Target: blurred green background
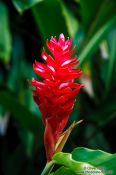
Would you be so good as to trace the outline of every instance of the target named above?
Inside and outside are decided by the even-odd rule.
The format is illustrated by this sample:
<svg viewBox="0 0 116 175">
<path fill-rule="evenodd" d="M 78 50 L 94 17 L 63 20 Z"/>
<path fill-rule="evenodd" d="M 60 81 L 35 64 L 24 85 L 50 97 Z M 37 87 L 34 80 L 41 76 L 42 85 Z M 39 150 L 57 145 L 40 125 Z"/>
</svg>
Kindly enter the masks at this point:
<svg viewBox="0 0 116 175">
<path fill-rule="evenodd" d="M 41 119 L 41 115 L 36 105 L 33 100 L 31 91 L 27 81 L 36 76 L 32 69 L 32 65 L 35 59 L 41 61 L 41 52 L 42 48 L 45 44 L 46 39 L 55 35 L 58 37 L 60 33 L 64 33 L 65 37 L 72 37 L 74 47 L 76 44 L 76 53 L 80 61 L 80 66 L 83 71 L 83 75 L 79 81 L 84 84 L 85 88 L 80 93 L 77 99 L 77 102 L 69 120 L 68 126 L 74 120 L 84 119 L 84 122 L 73 131 L 63 151 L 69 152 L 78 146 L 82 146 L 94 149 L 99 149 L 113 153 L 116 152 L 115 133 L 116 129 L 116 0 L 110 0 L 43 0 L 14 0 L 8 1 L 4 0 L 0 2 L 0 163 L 0 175 L 24 175 L 35 175 L 40 173 L 44 166 L 46 161 L 43 143 L 43 125 Z"/>
</svg>

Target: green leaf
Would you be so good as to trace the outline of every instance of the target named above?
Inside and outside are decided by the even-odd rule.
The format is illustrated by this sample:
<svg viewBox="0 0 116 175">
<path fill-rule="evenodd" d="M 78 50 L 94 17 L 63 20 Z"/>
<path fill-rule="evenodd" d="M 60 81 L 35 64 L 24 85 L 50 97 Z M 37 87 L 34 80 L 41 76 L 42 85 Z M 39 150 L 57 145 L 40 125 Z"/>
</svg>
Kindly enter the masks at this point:
<svg viewBox="0 0 116 175">
<path fill-rule="evenodd" d="M 100 0 L 93 2 L 91 0 L 87 0 L 85 3 L 83 0 L 80 3 L 81 7 L 83 22 L 83 24 L 86 29 L 86 36 L 84 40 L 84 45 L 89 41 L 90 37 L 92 37 L 100 28 L 101 27 L 108 21 L 113 18 L 116 14 L 116 3 L 112 0 L 104 0 L 101 2 Z M 94 13 L 94 10 L 95 8 L 97 13 Z"/>
<path fill-rule="evenodd" d="M 81 57 L 80 59 L 82 63 L 79 64 L 82 64 L 87 57 L 89 59 L 90 57 L 98 47 L 100 43 L 106 36 L 110 29 L 111 29 L 112 25 L 116 23 L 116 3 L 112 0 L 103 0 L 102 2 L 100 1 L 92 2 L 91 0 L 87 0 L 85 3 L 83 0 L 80 3 L 80 4 L 82 8 L 82 15 L 85 27 L 87 31 L 86 32 L 85 37 L 79 48 L 79 52 L 81 52 L 80 57 Z M 95 8 L 97 12 L 95 15 L 94 10 Z"/>
<path fill-rule="evenodd" d="M 71 10 L 68 8 L 66 6 L 63 2 L 64 1 L 59 1 L 61 5 L 62 11 L 62 15 L 63 13 L 66 22 L 67 28 L 71 38 L 74 38 L 76 34 L 76 33 L 78 30 L 79 25 L 78 21 Z"/>
<path fill-rule="evenodd" d="M 21 125 L 32 132 L 37 135 L 40 139 L 41 141 L 43 130 L 43 129 L 40 118 L 39 118 L 30 111 L 24 106 L 18 102 L 15 98 L 8 93 L 4 91 L 1 91 L 0 94 L 0 104 L 5 108 L 10 111 L 10 112 L 13 116 L 14 117 L 19 121 Z"/>
<path fill-rule="evenodd" d="M 72 153 L 72 155 L 73 159 L 77 161 L 86 162 L 90 163 L 95 166 L 100 164 L 100 162 L 102 162 L 108 159 L 109 159 L 109 158 L 112 154 L 104 152 L 105 151 L 98 150 L 94 150 L 86 148 L 80 147 L 75 149 L 74 149 Z"/>
<path fill-rule="evenodd" d="M 0 60 L 1 58 L 4 63 L 8 63 L 10 59 L 12 45 L 11 42 L 11 35 L 9 25 L 8 10 L 6 6 L 6 5 L 1 2 L 0 3 Z"/>
<path fill-rule="evenodd" d="M 105 174 L 112 173 L 110 174 L 115 175 L 116 173 L 116 168 L 115 164 L 116 160 L 116 154 L 112 154 L 99 150 L 92 150 L 87 148 L 79 147 L 81 148 L 76 148 L 72 153 L 72 158 L 77 161 L 84 162 L 86 162 L 96 167 L 101 168 Z"/>
<path fill-rule="evenodd" d="M 37 4 L 37 3 L 43 1 L 41 0 L 19 0 L 21 1 L 17 0 L 12 0 L 13 3 L 17 10 L 21 13 L 25 10 L 26 10 Z"/>
<path fill-rule="evenodd" d="M 21 37 L 17 36 L 19 35 L 14 35 L 14 39 L 12 56 L 11 67 L 8 73 L 8 77 L 7 79 L 6 86 L 13 92 L 17 94 L 18 92 L 18 95 L 20 102 L 26 106 L 29 110 L 33 112 L 39 116 L 40 116 L 40 112 L 38 108 L 33 99 L 32 93 L 30 89 L 29 88 L 29 83 L 26 81 L 30 79 L 34 76 L 33 68 L 32 70 L 32 66 L 25 58 L 25 54 L 24 45 L 23 45 Z M 26 84 L 27 88 L 25 90 L 25 86 Z"/>
<path fill-rule="evenodd" d="M 41 113 L 38 107 L 33 98 L 32 92 L 30 88 L 29 90 L 29 85 L 26 90 L 23 89 L 22 93 L 24 94 L 23 98 L 21 100 L 22 104 L 23 104 L 32 112 L 40 118 L 41 117 Z"/>
<path fill-rule="evenodd" d="M 25 75 L 23 75 L 25 71 L 24 70 L 22 65 L 25 63 L 25 59 L 24 59 L 25 57 L 23 43 L 20 37 L 16 35 L 14 35 L 13 44 L 12 58 L 10 68 L 8 74 L 7 83 L 6 81 L 6 86 L 12 91 L 16 93 L 19 93 L 22 85 L 22 83 L 21 83 L 23 78 L 25 79 L 27 78 L 23 76 Z"/>
<path fill-rule="evenodd" d="M 115 164 L 116 160 L 116 154 L 112 154 L 104 152 L 105 151 L 97 150 L 92 150 L 87 148 L 79 147 L 81 148 L 77 148 L 71 153 L 73 154 L 59 152 L 53 156 L 53 160 L 54 160 L 56 164 L 62 165 L 66 167 L 66 169 L 63 168 L 65 167 L 62 167 L 54 173 L 52 174 L 58 175 L 62 172 L 64 171 L 65 172 L 69 170 L 69 175 L 71 170 L 75 174 L 77 174 L 86 175 L 94 173 L 95 175 L 99 174 L 101 175 L 110 174 L 115 175 L 116 173 L 116 168 Z"/>
<path fill-rule="evenodd" d="M 111 35 L 110 39 L 109 43 L 110 41 L 110 51 L 109 55 L 110 55 L 109 61 L 107 74 L 106 89 L 106 94 L 105 94 L 106 96 L 111 87 L 112 80 L 113 74 L 113 70 L 115 69 L 114 65 L 115 67 L 116 53 L 116 37 L 115 39 L 116 33 L 116 29 L 112 31 L 110 35 Z"/>
<path fill-rule="evenodd" d="M 94 172 L 95 175 L 97 175 L 97 173 L 95 173 L 97 171 L 98 172 L 100 173 L 102 171 L 98 169 L 97 168 L 92 166 L 92 165 L 85 162 L 83 162 L 76 160 L 76 161 L 72 158 L 72 154 L 60 152 L 58 153 L 53 156 L 53 160 L 54 160 L 56 164 L 62 165 L 68 168 L 72 171 L 77 174 L 87 175 L 89 173 L 85 171 L 85 168 L 88 167 L 92 170 L 96 171 Z M 101 175 L 104 175 L 104 173 L 101 173 Z"/>
<path fill-rule="evenodd" d="M 58 37 L 60 33 L 64 33 L 64 34 L 67 38 L 69 35 L 66 21 L 64 13 L 64 9 L 62 9 L 62 6 L 60 1 L 58 0 L 50 0 L 48 1 L 43 1 L 32 8 L 32 10 L 35 20 L 37 24 L 37 26 L 42 36 L 43 41 L 52 36 L 56 36 L 55 35 Z"/>
<path fill-rule="evenodd" d="M 89 58 L 94 52 L 97 48 L 99 44 L 104 38 L 107 34 L 108 32 L 115 23 L 116 21 L 116 16 L 114 16 L 114 17 L 105 23 L 106 24 L 102 26 L 89 41 L 87 45 L 85 47 L 81 52 L 79 56 L 80 61 L 80 65 L 81 65 L 86 61 L 88 60 L 86 59 L 90 59 Z"/>
</svg>

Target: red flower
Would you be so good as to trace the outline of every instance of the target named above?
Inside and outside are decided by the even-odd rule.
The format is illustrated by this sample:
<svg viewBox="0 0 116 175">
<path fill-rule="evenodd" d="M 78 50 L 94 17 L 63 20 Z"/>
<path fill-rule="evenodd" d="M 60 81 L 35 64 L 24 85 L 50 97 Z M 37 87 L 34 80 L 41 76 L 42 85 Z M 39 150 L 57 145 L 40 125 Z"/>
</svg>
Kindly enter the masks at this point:
<svg viewBox="0 0 116 175">
<path fill-rule="evenodd" d="M 77 95 L 82 85 L 78 84 L 74 82 L 74 79 L 79 77 L 81 74 L 80 68 L 75 68 L 73 67 L 79 63 L 79 61 L 76 61 L 76 57 L 75 55 L 72 59 L 71 56 L 75 50 L 71 50 L 72 40 L 70 39 L 65 40 L 64 34 L 60 34 L 58 41 L 57 41 L 55 36 L 50 39 L 51 40 L 46 42 L 47 47 L 51 53 L 51 55 L 47 54 L 43 48 L 42 55 L 42 57 L 45 62 L 46 63 L 42 63 L 35 61 L 35 63 L 33 66 L 35 73 L 43 78 L 42 82 L 34 79 L 34 77 L 30 83 L 31 85 L 36 87 L 36 88 L 33 92 L 33 96 L 35 101 L 39 107 L 40 110 L 42 114 L 42 118 L 45 128 L 44 137 L 44 141 L 46 152 L 47 160 L 50 161 L 52 157 L 55 152 L 55 147 L 58 140 L 68 120 L 70 114 L 73 108 L 75 102 L 75 98 Z"/>
</svg>

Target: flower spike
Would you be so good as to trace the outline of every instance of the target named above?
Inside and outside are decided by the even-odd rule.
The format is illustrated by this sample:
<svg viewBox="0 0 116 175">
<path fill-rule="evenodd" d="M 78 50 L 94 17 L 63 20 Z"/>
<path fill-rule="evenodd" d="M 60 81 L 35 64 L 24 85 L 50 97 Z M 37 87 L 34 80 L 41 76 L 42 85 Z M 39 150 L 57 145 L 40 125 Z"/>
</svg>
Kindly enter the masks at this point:
<svg viewBox="0 0 116 175">
<path fill-rule="evenodd" d="M 34 89 L 33 94 L 34 99 L 38 106 L 42 114 L 42 120 L 45 127 L 44 138 L 44 142 L 46 153 L 47 160 L 50 161 L 55 152 L 55 149 L 58 141 L 61 136 L 62 133 L 74 106 L 75 100 L 76 97 L 79 91 L 83 86 L 74 82 L 74 78 L 79 78 L 81 74 L 81 72 L 80 68 L 73 68 L 80 62 L 77 60 L 75 55 L 72 59 L 71 55 L 74 53 L 74 50 L 71 50 L 72 42 L 72 40 L 68 38 L 67 41 L 62 33 L 60 35 L 57 41 L 56 36 L 52 37 L 51 37 L 50 41 L 46 41 L 47 48 L 48 48 L 51 54 L 51 55 L 47 54 L 45 50 L 43 49 L 42 53 L 42 57 L 45 63 L 41 63 L 36 61 L 35 62 L 33 66 L 35 73 L 43 78 L 43 80 L 39 81 L 33 78 L 30 84 L 35 87 L 35 91 Z"/>
</svg>

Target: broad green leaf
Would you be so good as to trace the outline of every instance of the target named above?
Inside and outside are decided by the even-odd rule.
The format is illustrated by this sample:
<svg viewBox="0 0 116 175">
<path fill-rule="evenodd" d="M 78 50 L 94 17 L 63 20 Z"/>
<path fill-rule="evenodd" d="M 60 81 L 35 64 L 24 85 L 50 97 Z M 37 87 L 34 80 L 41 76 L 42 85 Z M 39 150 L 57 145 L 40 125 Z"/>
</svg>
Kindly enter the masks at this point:
<svg viewBox="0 0 116 175">
<path fill-rule="evenodd" d="M 61 2 L 58 0 L 50 0 L 48 1 L 43 1 L 32 8 L 33 15 L 37 24 L 37 26 L 41 34 L 43 40 L 45 41 L 46 39 L 56 35 L 58 37 L 60 33 L 64 33 L 64 34 L 67 38 L 69 35 L 66 21 L 64 11 L 66 9 L 62 9 Z"/>
<path fill-rule="evenodd" d="M 17 0 L 12 0 L 13 3 L 17 10 L 21 13 L 26 10 L 37 4 L 39 2 L 44 1 L 42 0 L 19 0 L 21 1 Z"/>
<path fill-rule="evenodd" d="M 11 114 L 19 121 L 21 125 L 29 130 L 35 134 L 41 139 L 42 137 L 43 130 L 40 118 L 39 118 L 35 115 L 24 106 L 21 104 L 12 96 L 7 92 L 3 91 L 1 91 L 0 94 L 0 104 L 9 111 L 10 111 Z"/>
<path fill-rule="evenodd" d="M 76 174 L 86 175 L 94 173 L 96 175 L 98 174 L 103 175 L 110 174 L 115 175 L 116 173 L 116 165 L 115 167 L 116 159 L 116 154 L 112 154 L 99 150 L 94 150 L 86 148 L 80 147 L 73 150 L 72 154 L 59 152 L 53 156 L 53 160 L 54 160 L 56 164 L 62 165 L 66 167 L 67 168 L 67 172 L 73 171 Z M 59 172 L 63 170 L 65 171 L 63 167 L 61 168 L 55 172 L 56 173 L 59 175 L 58 171 Z M 53 174 L 54 175 L 54 173 Z"/>
<path fill-rule="evenodd" d="M 72 158 L 72 154 L 60 152 L 58 153 L 57 153 L 53 156 L 53 160 L 54 160 L 56 164 L 62 165 L 68 168 L 72 171 L 77 174 L 87 175 L 88 173 L 85 168 L 88 167 L 93 171 L 94 171 L 94 174 L 97 175 L 98 171 L 100 175 L 104 175 L 105 174 L 100 171 L 102 170 L 100 170 L 88 163 L 79 161 L 77 159 L 76 161 Z"/>
<path fill-rule="evenodd" d="M 84 162 L 86 162 L 96 167 L 101 168 L 105 174 L 112 173 L 110 174 L 115 175 L 116 173 L 116 165 L 115 167 L 116 159 L 116 154 L 112 154 L 99 150 L 92 150 L 87 148 L 79 147 L 81 148 L 76 148 L 72 153 L 72 158 L 77 161 Z"/>
<path fill-rule="evenodd" d="M 112 156 L 112 154 L 104 152 L 105 151 L 98 150 L 94 150 L 82 147 L 81 147 L 74 149 L 72 153 L 72 155 L 73 159 L 77 161 L 86 162 L 90 163 L 95 166 L 100 164 L 100 162 L 102 162 L 108 159 Z"/>
<path fill-rule="evenodd" d="M 11 36 L 9 23 L 8 10 L 6 6 L 6 5 L 1 2 L 0 3 L 0 60 L 1 58 L 4 63 L 8 63 L 10 59 L 12 45 L 11 40 Z"/>
<path fill-rule="evenodd" d="M 116 20 L 116 16 L 114 16 L 114 17 L 105 23 L 106 24 L 102 26 L 93 36 L 89 41 L 85 47 L 81 52 L 79 56 L 80 61 L 80 65 L 81 65 L 85 62 L 83 61 L 87 61 L 97 48 L 99 44 L 103 39 L 114 24 L 115 24 Z"/>
</svg>

